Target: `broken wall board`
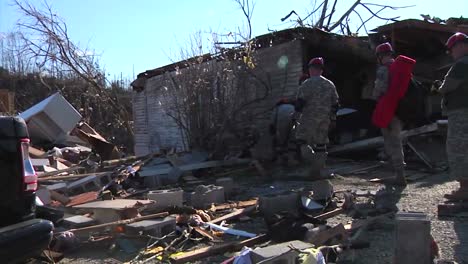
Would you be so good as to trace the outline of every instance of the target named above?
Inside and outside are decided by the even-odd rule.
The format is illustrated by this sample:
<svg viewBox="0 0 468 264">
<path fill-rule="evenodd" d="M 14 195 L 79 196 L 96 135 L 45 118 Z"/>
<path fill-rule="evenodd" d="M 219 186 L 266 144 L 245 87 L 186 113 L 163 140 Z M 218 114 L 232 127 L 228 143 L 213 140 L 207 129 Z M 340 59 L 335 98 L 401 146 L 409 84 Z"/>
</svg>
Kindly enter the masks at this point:
<svg viewBox="0 0 468 264">
<path fill-rule="evenodd" d="M 355 142 L 337 146 L 331 148 L 328 152 L 331 154 L 339 154 L 348 152 L 353 151 L 369 149 L 378 147 L 383 146 L 384 141 L 382 136 L 378 137 L 367 139 Z M 413 136 L 426 133 L 434 132 L 438 130 L 438 123 L 433 123 L 428 125 L 417 128 L 409 130 L 402 131 L 400 135 L 402 139 Z"/>
<path fill-rule="evenodd" d="M 191 164 L 181 165 L 183 166 L 177 167 L 182 171 L 190 171 L 200 169 L 216 167 L 248 164 L 252 161 L 249 159 L 235 159 L 237 160 L 214 161 L 210 161 Z M 167 174 L 171 172 L 172 168 L 164 168 L 154 169 L 150 167 L 142 168 L 142 169 L 139 173 L 141 177 L 145 177 L 159 175 Z"/>
</svg>

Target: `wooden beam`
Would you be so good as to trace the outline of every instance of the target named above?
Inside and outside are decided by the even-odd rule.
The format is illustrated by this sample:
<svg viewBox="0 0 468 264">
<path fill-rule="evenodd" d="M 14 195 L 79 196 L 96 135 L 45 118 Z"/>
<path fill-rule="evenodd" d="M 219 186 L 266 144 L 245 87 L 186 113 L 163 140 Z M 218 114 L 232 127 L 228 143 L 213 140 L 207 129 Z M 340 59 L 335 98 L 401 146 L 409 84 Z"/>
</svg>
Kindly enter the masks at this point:
<svg viewBox="0 0 468 264">
<path fill-rule="evenodd" d="M 232 242 L 216 245 L 206 247 L 183 253 L 183 254 L 170 257 L 171 263 L 177 264 L 191 262 L 195 261 L 215 255 L 219 255 L 228 252 L 241 250 L 244 247 L 250 247 L 256 244 L 262 243 L 267 241 L 269 237 L 265 234 L 263 234 L 252 238 L 237 242 Z"/>
<path fill-rule="evenodd" d="M 255 204 L 254 206 L 250 206 L 242 209 L 237 209 L 233 212 L 223 216 L 210 221 L 208 222 L 216 224 L 226 220 L 229 220 L 251 212 L 255 211 L 257 207 Z"/>
<path fill-rule="evenodd" d="M 243 208 L 256 205 L 258 204 L 258 198 L 256 198 L 251 200 L 245 201 L 241 201 L 237 202 L 229 203 L 218 205 L 213 205 L 210 209 L 210 211 L 216 212 L 217 211 L 229 209 L 236 209 Z"/>
</svg>

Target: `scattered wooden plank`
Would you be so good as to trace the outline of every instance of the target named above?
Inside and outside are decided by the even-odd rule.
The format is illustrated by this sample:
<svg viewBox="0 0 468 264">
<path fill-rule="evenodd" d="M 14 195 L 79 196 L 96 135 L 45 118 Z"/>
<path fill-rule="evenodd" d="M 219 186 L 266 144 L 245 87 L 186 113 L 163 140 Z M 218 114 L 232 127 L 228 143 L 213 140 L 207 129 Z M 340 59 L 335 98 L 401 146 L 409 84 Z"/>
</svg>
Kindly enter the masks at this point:
<svg viewBox="0 0 468 264">
<path fill-rule="evenodd" d="M 252 238 L 237 242 L 230 242 L 206 247 L 187 252 L 180 255 L 175 255 L 170 257 L 172 263 L 176 264 L 196 261 L 210 256 L 221 254 L 232 251 L 236 251 L 240 250 L 244 247 L 251 247 L 254 245 L 268 241 L 268 236 L 264 234 Z"/>
<path fill-rule="evenodd" d="M 86 203 L 91 202 L 97 200 L 99 193 L 95 191 L 90 192 L 84 193 L 83 193 L 69 198 L 72 200 L 68 203 L 67 203 L 66 207 L 70 207 Z"/>
<path fill-rule="evenodd" d="M 258 198 L 257 198 L 250 200 L 246 201 L 242 201 L 229 203 L 218 205 L 213 205 L 210 209 L 210 211 L 216 212 L 217 211 L 229 209 L 236 209 L 243 208 L 256 205 L 258 204 Z"/>
<path fill-rule="evenodd" d="M 160 218 L 168 216 L 170 214 L 167 212 L 163 212 L 161 213 L 153 214 L 149 215 L 132 218 L 131 219 L 121 220 L 113 222 L 96 225 L 80 228 L 72 229 L 65 231 L 64 231 L 60 233 L 67 232 L 76 232 L 85 231 L 102 228 L 111 226 L 122 225 L 128 224 L 144 220 L 152 219 L 156 218 Z"/>
<path fill-rule="evenodd" d="M 254 211 L 256 210 L 257 206 L 255 205 L 256 206 L 251 206 L 241 209 L 237 209 L 233 212 L 218 218 L 213 220 L 209 221 L 209 223 L 215 223 L 213 224 L 219 223 L 226 220 L 229 220 Z"/>
</svg>

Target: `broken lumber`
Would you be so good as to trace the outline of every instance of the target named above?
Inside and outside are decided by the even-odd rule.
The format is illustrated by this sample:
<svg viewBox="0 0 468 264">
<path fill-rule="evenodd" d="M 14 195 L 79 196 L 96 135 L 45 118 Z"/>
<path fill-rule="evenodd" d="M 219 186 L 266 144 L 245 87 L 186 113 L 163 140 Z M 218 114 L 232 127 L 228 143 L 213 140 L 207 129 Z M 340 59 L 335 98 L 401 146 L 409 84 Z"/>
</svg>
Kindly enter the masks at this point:
<svg viewBox="0 0 468 264">
<path fill-rule="evenodd" d="M 215 237 L 210 233 L 209 232 L 204 230 L 199 227 L 193 227 L 196 232 L 203 236 L 207 238 L 211 241 L 218 242 L 222 241 L 220 240 Z"/>
<path fill-rule="evenodd" d="M 210 246 L 183 253 L 184 254 L 176 255 L 170 257 L 172 263 L 176 264 L 196 261 L 210 256 L 216 255 L 223 254 L 230 251 L 236 251 L 240 250 L 244 247 L 250 247 L 256 244 L 262 243 L 267 241 L 269 237 L 265 234 L 263 234 L 252 238 L 237 242 L 231 242 L 217 245 Z"/>
<path fill-rule="evenodd" d="M 133 223 L 139 221 L 151 219 L 156 218 L 160 218 L 168 216 L 170 214 L 167 212 L 163 212 L 161 213 L 153 214 L 149 215 L 132 218 L 131 219 L 121 220 L 113 222 L 107 223 L 91 226 L 80 228 L 72 229 L 65 231 L 64 231 L 60 233 L 67 232 L 75 232 L 84 231 L 101 228 L 118 225 L 123 225 Z"/>
<path fill-rule="evenodd" d="M 242 209 L 237 209 L 233 212 L 223 216 L 210 221 L 208 222 L 211 223 L 215 223 L 213 224 L 219 223 L 223 221 L 228 220 L 241 216 L 241 215 L 255 211 L 257 207 L 255 204 L 254 206 L 250 206 Z"/>
<path fill-rule="evenodd" d="M 352 151 L 362 150 L 376 148 L 382 146 L 384 141 L 382 136 L 377 137 L 358 141 L 333 147 L 327 152 L 330 154 L 340 154 Z M 433 123 L 428 125 L 417 128 L 409 130 L 402 131 L 400 135 L 402 139 L 417 135 L 422 134 L 433 132 L 438 130 L 438 123 Z"/>
<path fill-rule="evenodd" d="M 254 199 L 251 200 L 235 202 L 218 205 L 212 205 L 212 208 L 211 206 L 210 211 L 214 212 L 222 210 L 231 209 L 236 209 L 243 208 L 256 205 L 258 204 L 258 198 Z"/>
</svg>

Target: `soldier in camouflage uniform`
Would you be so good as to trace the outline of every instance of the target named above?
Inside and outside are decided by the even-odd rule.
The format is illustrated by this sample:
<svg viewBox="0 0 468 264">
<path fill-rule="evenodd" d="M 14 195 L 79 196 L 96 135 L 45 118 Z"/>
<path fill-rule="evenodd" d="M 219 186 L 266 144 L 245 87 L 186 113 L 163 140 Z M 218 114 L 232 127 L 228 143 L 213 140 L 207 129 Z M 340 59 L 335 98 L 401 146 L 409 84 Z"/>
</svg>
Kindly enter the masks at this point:
<svg viewBox="0 0 468 264">
<path fill-rule="evenodd" d="M 318 173 L 319 167 L 323 167 L 326 159 L 326 146 L 329 142 L 328 133 L 331 123 L 336 120 L 336 113 L 338 106 L 339 98 L 334 83 L 322 76 L 324 64 L 323 58 L 320 57 L 311 59 L 308 65 L 309 69 L 309 78 L 302 83 L 298 90 L 297 98 L 306 102 L 302 112 L 296 134 L 296 138 L 303 143 L 301 150 L 302 157 L 313 163 L 312 168 L 316 170 L 310 173 Z"/>
<path fill-rule="evenodd" d="M 443 95 L 442 108 L 448 119 L 448 129 L 446 146 L 451 176 L 458 180 L 460 184 L 460 188 L 450 194 L 445 195 L 446 198 L 454 201 L 459 200 L 468 201 L 468 157 L 467 153 L 468 145 L 468 36 L 462 33 L 456 33 L 448 39 L 446 45 L 449 52 L 455 61 L 454 65 L 450 68 L 445 77 L 444 81 L 438 91 Z"/>
<path fill-rule="evenodd" d="M 390 156 L 391 163 L 396 177 L 394 183 L 397 185 L 405 186 L 407 184 L 404 174 L 404 156 L 401 137 L 400 135 L 402 128 L 401 122 L 395 115 L 387 128 L 382 128 L 381 130 L 384 140 L 384 147 L 386 154 Z M 393 49 L 389 42 L 378 45 L 376 48 L 376 53 L 379 65 L 376 74 L 376 78 L 372 97 L 377 101 L 386 93 L 389 85 L 389 66 L 394 62 L 393 55 Z"/>
</svg>

